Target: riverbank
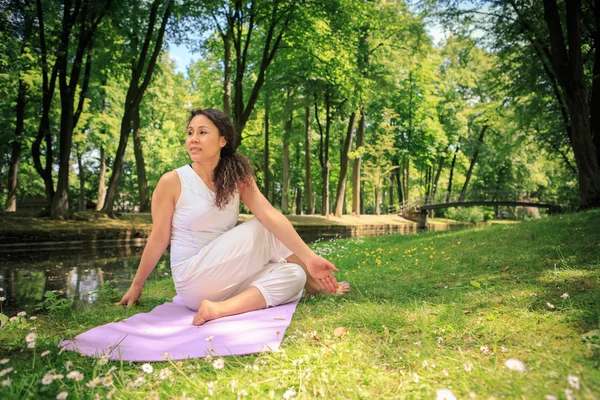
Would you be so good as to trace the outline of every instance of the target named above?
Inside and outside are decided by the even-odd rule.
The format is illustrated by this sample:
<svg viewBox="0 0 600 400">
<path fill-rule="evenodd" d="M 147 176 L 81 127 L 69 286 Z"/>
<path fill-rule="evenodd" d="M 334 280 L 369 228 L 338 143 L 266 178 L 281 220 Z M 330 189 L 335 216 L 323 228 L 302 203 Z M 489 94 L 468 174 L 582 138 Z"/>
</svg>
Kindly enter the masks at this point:
<svg viewBox="0 0 600 400">
<path fill-rule="evenodd" d="M 439 390 L 447 390 L 457 398 L 567 398 L 595 399 L 600 396 L 600 324 L 600 210 L 587 212 L 555 216 L 527 223 L 412 235 L 326 241 L 310 244 L 313 249 L 333 262 L 340 270 L 336 277 L 352 283 L 352 292 L 343 298 L 303 298 L 282 343 L 282 352 L 224 358 L 223 369 L 203 359 L 153 363 L 153 372 L 143 372 L 139 363 L 101 362 L 57 349 L 58 342 L 104 323 L 118 321 L 168 301 L 176 294 L 170 277 L 148 280 L 140 303 L 127 310 L 111 305 L 123 295 L 107 287 L 98 291 L 99 301 L 79 313 L 55 308 L 33 320 L 22 317 L 0 329 L 1 379 L 0 398 L 50 398 L 67 391 L 69 399 L 93 398 L 95 394 L 117 398 L 226 398 L 281 398 L 287 392 L 289 398 L 434 398 Z M 35 348 L 27 348 L 25 337 L 35 329 Z M 69 371 L 79 371 L 81 379 L 67 379 Z M 47 373 L 55 378 L 47 385 L 41 383 Z"/>
<path fill-rule="evenodd" d="M 0 251 L 27 248 L 32 243 L 43 244 L 47 247 L 59 245 L 73 245 L 90 244 L 100 241 L 112 241 L 113 246 L 133 241 L 146 240 L 152 229 L 151 214 L 124 214 L 121 219 L 112 219 L 98 213 L 76 213 L 74 219 L 66 221 L 58 221 L 47 218 L 40 218 L 2 213 L 0 217 Z M 318 215 L 287 215 L 288 219 L 305 240 L 315 240 L 319 237 L 327 238 L 334 237 L 360 237 L 399 233 L 412 233 L 417 231 L 416 223 L 396 215 L 372 215 L 333 217 L 326 217 Z M 439 230 L 472 226 L 472 224 L 443 219 L 432 219 L 429 224 L 429 230 Z M 239 224 L 253 217 L 249 214 L 239 214 Z"/>
</svg>

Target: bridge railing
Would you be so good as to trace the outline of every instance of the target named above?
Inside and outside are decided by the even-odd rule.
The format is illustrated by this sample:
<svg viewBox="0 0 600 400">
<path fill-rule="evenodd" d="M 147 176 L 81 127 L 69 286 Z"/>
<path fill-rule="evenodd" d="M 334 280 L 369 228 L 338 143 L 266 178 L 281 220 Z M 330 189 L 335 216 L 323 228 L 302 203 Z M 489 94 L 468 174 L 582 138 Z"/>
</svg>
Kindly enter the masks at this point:
<svg viewBox="0 0 600 400">
<path fill-rule="evenodd" d="M 484 201 L 488 202 L 501 201 L 556 204 L 556 199 L 533 194 L 527 191 L 521 190 L 486 190 L 482 191 L 472 190 L 465 193 L 457 192 L 447 193 L 449 192 L 439 192 L 432 196 L 423 196 L 412 198 L 401 203 L 399 211 L 400 214 L 408 210 L 415 210 L 421 206 L 426 205 L 449 203 L 476 202 L 480 202 Z"/>
</svg>

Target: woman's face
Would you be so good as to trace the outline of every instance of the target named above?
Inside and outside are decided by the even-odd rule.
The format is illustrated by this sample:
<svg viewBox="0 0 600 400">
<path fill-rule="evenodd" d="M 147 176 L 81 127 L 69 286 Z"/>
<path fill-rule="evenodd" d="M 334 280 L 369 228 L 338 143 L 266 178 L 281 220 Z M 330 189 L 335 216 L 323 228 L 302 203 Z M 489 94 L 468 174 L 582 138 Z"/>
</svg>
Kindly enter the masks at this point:
<svg viewBox="0 0 600 400">
<path fill-rule="evenodd" d="M 219 130 L 210 119 L 202 115 L 197 115 L 189 123 L 186 136 L 186 146 L 189 154 L 192 160 L 201 162 L 214 159 L 219 160 L 221 148 L 227 144 L 225 137 L 219 135 Z"/>
</svg>

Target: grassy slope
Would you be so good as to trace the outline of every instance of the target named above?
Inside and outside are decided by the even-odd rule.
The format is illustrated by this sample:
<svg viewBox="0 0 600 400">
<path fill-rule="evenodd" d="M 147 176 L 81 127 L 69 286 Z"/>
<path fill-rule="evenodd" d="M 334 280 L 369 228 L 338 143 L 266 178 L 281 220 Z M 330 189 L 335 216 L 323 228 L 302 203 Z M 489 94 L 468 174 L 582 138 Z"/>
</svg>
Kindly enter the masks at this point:
<svg viewBox="0 0 600 400">
<path fill-rule="evenodd" d="M 62 337 L 69 337 L 92 327 L 150 309 L 175 295 L 171 280 L 148 282 L 141 305 L 125 311 L 110 305 L 116 294 L 106 293 L 98 304 L 83 313 L 55 312 L 38 319 L 10 325 L 0 330 L 0 353 L 11 360 L 1 368 L 15 368 L 0 380 L 10 377 L 13 386 L 0 388 L 0 397 L 8 398 L 28 396 L 54 398 L 59 391 L 69 391 L 69 398 L 93 398 L 94 391 L 104 395 L 112 388 L 87 389 L 83 383 L 115 366 L 113 377 L 116 398 L 138 398 L 154 392 L 164 398 L 187 396 L 203 398 L 208 395 L 208 382 L 212 380 L 215 398 L 236 398 L 241 389 L 254 398 L 268 397 L 271 392 L 277 398 L 292 387 L 299 398 L 325 397 L 330 398 L 434 398 L 437 389 L 448 388 L 459 398 L 543 398 L 548 394 L 564 399 L 569 374 L 579 377 L 581 390 L 574 390 L 575 398 L 590 399 L 600 398 L 600 339 L 585 343 L 580 335 L 600 327 L 600 211 L 594 211 L 523 223 L 409 236 L 391 236 L 323 242 L 312 246 L 342 270 L 339 277 L 352 282 L 352 293 L 345 298 L 304 298 L 283 341 L 284 352 L 225 358 L 225 369 L 217 370 L 203 360 L 154 364 L 154 373 L 145 376 L 147 384 L 139 388 L 125 389 L 126 382 L 142 374 L 139 364 L 115 363 L 95 367 L 92 360 L 70 353 L 57 354 L 55 346 Z M 52 369 L 66 376 L 65 363 L 68 359 L 86 377 L 80 382 L 64 379 L 47 386 L 40 384 L 43 374 Z M 35 364 L 32 349 L 25 349 L 25 336 L 35 323 L 38 334 Z M 510 371 L 503 363 L 511 357 L 525 362 L 527 372 Z M 167 366 L 172 373 L 171 379 L 159 380 L 158 371 Z M 334 336 L 335 327 L 347 327 L 347 333 L 341 337 Z M 49 348 L 52 354 L 40 359 L 39 352 Z M 238 382 L 232 393 L 231 381 Z"/>
</svg>

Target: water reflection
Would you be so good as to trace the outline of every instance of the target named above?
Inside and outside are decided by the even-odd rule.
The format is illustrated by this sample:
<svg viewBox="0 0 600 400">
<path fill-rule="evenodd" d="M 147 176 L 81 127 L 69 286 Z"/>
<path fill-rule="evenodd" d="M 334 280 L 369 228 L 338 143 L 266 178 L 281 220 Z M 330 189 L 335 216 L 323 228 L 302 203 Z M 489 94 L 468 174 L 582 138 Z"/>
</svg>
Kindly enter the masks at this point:
<svg viewBox="0 0 600 400">
<path fill-rule="evenodd" d="M 7 299 L 0 305 L 3 313 L 11 316 L 20 311 L 25 311 L 29 314 L 34 313 L 36 305 L 42 301 L 47 290 L 56 291 L 74 302 L 75 309 L 93 302 L 98 296 L 92 293 L 102 287 L 106 281 L 123 292 L 128 288 L 136 272 L 145 243 L 140 239 L 126 243 L 111 241 L 98 241 L 88 245 L 81 243 L 61 243 L 59 248 L 54 244 L 36 244 L 27 249 L 15 250 L 0 249 L 0 288 L 4 289 L 0 296 Z M 344 237 L 363 237 L 380 235 L 417 233 L 416 225 L 394 226 L 372 226 L 331 226 L 325 233 L 321 226 L 307 226 L 297 230 L 306 243 Z M 169 256 L 165 253 L 148 279 L 163 278 L 170 275 Z M 430 230 L 439 230 L 457 228 L 453 226 L 430 226 Z"/>
<path fill-rule="evenodd" d="M 111 281 L 112 285 L 123 291 L 128 288 L 135 274 L 144 245 L 130 246 L 97 245 L 93 247 L 81 247 L 76 250 L 62 250 L 26 251 L 0 253 L 0 287 L 5 290 L 0 296 L 7 298 L 2 304 L 2 312 L 10 316 L 19 311 L 25 311 L 29 314 L 34 313 L 36 305 L 42 301 L 47 290 L 56 291 L 74 302 L 74 307 L 81 307 L 94 301 L 97 296 L 92 293 L 102 287 L 106 281 Z M 171 274 L 167 253 L 161 259 L 148 279 Z"/>
</svg>

